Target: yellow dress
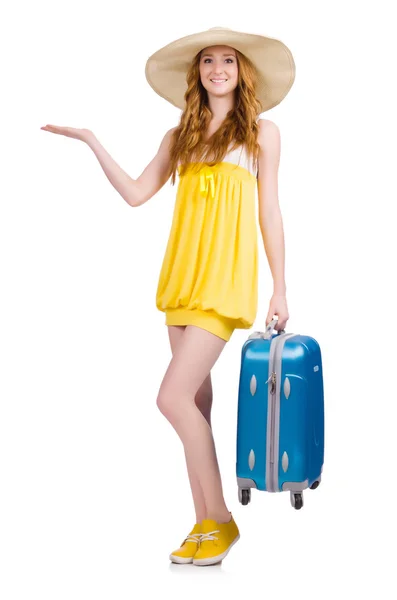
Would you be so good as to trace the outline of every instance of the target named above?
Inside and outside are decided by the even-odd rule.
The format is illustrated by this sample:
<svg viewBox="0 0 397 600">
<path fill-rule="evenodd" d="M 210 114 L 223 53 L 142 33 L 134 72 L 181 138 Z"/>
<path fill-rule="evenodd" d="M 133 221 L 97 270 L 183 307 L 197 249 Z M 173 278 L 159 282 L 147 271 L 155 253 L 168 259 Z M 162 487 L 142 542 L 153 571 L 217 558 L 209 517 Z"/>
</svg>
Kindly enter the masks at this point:
<svg viewBox="0 0 397 600">
<path fill-rule="evenodd" d="M 257 233 L 255 199 L 257 168 L 243 146 L 226 154 L 222 162 L 212 167 L 200 162 L 200 172 L 194 172 L 192 164 L 179 181 L 172 224 L 159 278 L 156 296 L 156 307 L 166 313 L 166 325 L 196 325 L 228 341 L 236 328 L 248 329 L 252 327 L 257 314 L 258 276 Z"/>
</svg>

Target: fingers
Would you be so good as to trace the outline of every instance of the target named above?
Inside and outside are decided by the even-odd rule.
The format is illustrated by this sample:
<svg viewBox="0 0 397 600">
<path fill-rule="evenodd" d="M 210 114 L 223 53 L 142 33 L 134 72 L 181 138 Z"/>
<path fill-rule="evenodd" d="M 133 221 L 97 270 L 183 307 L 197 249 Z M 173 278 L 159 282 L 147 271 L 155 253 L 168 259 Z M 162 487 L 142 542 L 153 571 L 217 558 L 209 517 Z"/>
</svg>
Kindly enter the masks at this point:
<svg viewBox="0 0 397 600">
<path fill-rule="evenodd" d="M 48 124 L 45 126 L 41 127 L 41 129 L 49 131 L 56 133 L 60 133 L 65 134 L 69 132 L 71 132 L 72 128 L 63 126 L 59 126 Z"/>
<path fill-rule="evenodd" d="M 57 134 L 63 135 L 70 138 L 74 138 L 78 140 L 84 141 L 88 141 L 92 134 L 91 130 L 87 129 L 81 129 L 70 127 L 51 125 L 53 124 L 47 124 L 47 125 L 40 128 L 40 129 L 51 132 Z"/>
<path fill-rule="evenodd" d="M 275 316 L 268 316 L 266 320 L 266 327 L 269 325 L 273 318 L 279 317 L 278 318 L 277 322 L 274 326 L 275 331 L 281 331 L 285 329 L 286 324 L 289 318 L 289 315 L 285 316 L 284 315 L 281 319 L 278 315 L 273 315 Z"/>
<path fill-rule="evenodd" d="M 289 318 L 290 317 L 285 317 L 287 318 L 279 319 L 278 321 L 275 327 L 275 328 L 277 331 L 281 331 L 285 329 L 286 324 Z"/>
<path fill-rule="evenodd" d="M 53 125 L 49 125 L 49 124 L 47 125 L 40 128 L 40 129 L 55 133 L 64 133 L 66 128 L 60 127 Z"/>
</svg>

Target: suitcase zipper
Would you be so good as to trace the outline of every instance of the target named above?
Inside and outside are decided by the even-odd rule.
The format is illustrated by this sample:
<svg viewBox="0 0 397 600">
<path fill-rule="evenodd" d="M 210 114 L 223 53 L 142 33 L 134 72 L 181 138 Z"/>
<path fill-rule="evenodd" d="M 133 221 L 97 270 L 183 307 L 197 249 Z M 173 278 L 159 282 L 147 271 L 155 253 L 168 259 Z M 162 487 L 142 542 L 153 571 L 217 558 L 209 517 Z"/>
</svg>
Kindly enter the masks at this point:
<svg viewBox="0 0 397 600">
<path fill-rule="evenodd" d="M 270 391 L 271 397 L 271 426 L 270 449 L 270 475 L 271 491 L 275 491 L 276 487 L 276 484 L 274 480 L 274 460 L 275 438 L 275 427 L 276 393 L 276 374 L 273 369 L 271 376 L 271 387 Z"/>
<path fill-rule="evenodd" d="M 270 394 L 272 395 L 271 418 L 271 437 L 270 456 L 270 460 L 271 464 L 274 464 L 274 451 L 275 429 L 275 404 L 276 382 L 276 374 L 273 370 L 271 377 L 271 385 Z"/>
</svg>

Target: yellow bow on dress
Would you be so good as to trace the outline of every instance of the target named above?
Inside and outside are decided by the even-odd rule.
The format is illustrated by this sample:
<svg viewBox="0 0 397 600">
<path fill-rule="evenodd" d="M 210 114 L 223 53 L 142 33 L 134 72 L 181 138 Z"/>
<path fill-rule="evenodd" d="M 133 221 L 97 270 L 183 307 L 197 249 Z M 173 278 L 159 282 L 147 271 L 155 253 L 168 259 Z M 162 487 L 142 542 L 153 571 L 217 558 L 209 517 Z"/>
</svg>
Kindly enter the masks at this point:
<svg viewBox="0 0 397 600">
<path fill-rule="evenodd" d="M 211 193 L 211 197 L 214 198 L 215 196 L 215 189 L 214 172 L 212 168 L 208 166 L 206 166 L 201 169 L 200 174 L 200 192 L 206 194 L 210 188 Z"/>
</svg>

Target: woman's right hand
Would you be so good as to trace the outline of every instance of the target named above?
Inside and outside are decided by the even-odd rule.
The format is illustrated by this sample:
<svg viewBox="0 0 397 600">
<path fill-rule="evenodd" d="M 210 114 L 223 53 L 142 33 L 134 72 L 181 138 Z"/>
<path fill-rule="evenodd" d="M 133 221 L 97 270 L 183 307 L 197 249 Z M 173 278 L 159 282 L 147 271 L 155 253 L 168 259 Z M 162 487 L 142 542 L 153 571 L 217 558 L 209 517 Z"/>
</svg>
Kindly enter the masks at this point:
<svg viewBox="0 0 397 600">
<path fill-rule="evenodd" d="M 89 141 L 90 137 L 94 135 L 91 130 L 87 129 L 80 129 L 76 128 L 59 126 L 48 124 L 40 128 L 43 130 L 48 131 L 56 134 L 63 135 L 68 137 L 77 139 L 85 142 Z"/>
</svg>

